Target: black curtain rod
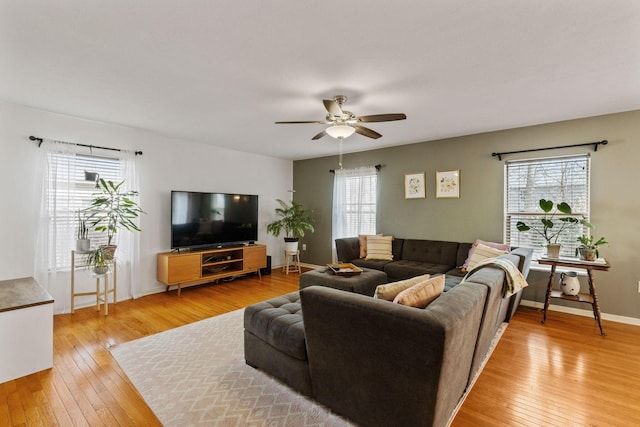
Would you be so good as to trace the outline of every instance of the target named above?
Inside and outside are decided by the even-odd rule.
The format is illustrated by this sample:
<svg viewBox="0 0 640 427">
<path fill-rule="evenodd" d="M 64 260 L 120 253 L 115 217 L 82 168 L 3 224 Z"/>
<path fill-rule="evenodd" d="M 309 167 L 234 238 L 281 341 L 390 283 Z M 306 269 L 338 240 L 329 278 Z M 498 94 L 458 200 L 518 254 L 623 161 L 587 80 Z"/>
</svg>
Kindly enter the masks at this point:
<svg viewBox="0 0 640 427">
<path fill-rule="evenodd" d="M 597 151 L 599 145 L 607 145 L 609 141 L 605 140 L 593 142 L 579 144 L 560 146 L 540 148 L 523 150 L 506 152 L 496 152 L 492 153 L 492 157 L 498 157 L 498 160 L 501 161 L 503 155 L 531 152 L 559 149 L 566 148 L 586 146 L 594 145 L 594 151 L 598 152 Z"/>
<path fill-rule="evenodd" d="M 382 165 L 379 164 L 374 166 L 375 167 L 378 172 L 382 166 Z M 335 169 L 330 169 L 329 172 L 331 173 L 335 173 Z"/>
<path fill-rule="evenodd" d="M 128 150 L 125 150 L 114 148 L 98 146 L 78 143 L 74 143 L 62 141 L 57 141 L 67 144 L 84 147 L 100 149 L 121 152 Z M 30 141 L 38 141 L 38 148 L 43 144 L 43 138 L 33 136 L 29 136 Z M 136 155 L 141 155 L 144 153 L 141 151 L 132 151 Z"/>
</svg>

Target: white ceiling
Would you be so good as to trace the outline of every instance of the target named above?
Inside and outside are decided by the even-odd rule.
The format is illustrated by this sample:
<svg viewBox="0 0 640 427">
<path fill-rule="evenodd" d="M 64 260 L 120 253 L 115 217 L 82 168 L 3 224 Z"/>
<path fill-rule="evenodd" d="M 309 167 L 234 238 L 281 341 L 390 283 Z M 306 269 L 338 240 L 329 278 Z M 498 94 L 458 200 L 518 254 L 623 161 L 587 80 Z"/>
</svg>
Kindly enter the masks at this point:
<svg viewBox="0 0 640 427">
<path fill-rule="evenodd" d="M 0 100 L 83 118 L 154 131 L 164 135 L 294 160 L 337 154 L 338 143 L 328 136 L 316 142 L 309 139 L 324 128 L 319 124 L 275 125 L 273 121 L 322 120 L 326 114 L 321 101 L 342 93 L 350 97 L 345 108 L 357 115 L 404 112 L 408 120 L 367 125 L 384 136 L 375 141 L 356 134 L 345 141 L 344 150 L 350 152 L 623 111 L 640 109 L 640 0 L 489 0 L 345 1 L 273 0 L 269 1 L 163 0 L 59 0 L 0 0 Z M 54 139 L 60 135 L 39 135 Z"/>
</svg>

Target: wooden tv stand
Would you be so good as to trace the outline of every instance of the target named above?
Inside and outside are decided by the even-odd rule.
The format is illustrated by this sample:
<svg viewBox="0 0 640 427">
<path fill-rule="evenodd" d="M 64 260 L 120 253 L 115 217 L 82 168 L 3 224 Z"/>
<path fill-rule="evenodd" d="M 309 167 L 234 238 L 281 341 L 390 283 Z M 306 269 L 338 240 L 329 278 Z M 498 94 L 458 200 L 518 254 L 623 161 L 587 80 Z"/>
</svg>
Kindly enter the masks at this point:
<svg viewBox="0 0 640 427">
<path fill-rule="evenodd" d="M 157 280 L 167 286 L 167 292 L 171 286 L 177 285 L 178 296 L 180 296 L 182 287 L 186 286 L 211 282 L 224 278 L 255 272 L 261 277 L 259 269 L 267 267 L 266 245 L 258 244 L 253 245 L 194 251 L 180 253 L 172 252 L 158 253 L 157 258 Z"/>
</svg>

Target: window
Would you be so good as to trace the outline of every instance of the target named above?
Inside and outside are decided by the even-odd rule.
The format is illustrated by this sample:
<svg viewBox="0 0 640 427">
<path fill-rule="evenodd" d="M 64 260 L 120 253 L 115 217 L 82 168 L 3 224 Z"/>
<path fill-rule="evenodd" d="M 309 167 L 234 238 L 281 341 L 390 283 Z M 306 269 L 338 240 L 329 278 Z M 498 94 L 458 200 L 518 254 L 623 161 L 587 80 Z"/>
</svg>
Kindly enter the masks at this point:
<svg viewBox="0 0 640 427">
<path fill-rule="evenodd" d="M 70 266 L 70 251 L 75 248 L 78 222 L 78 211 L 89 207 L 93 194 L 99 192 L 94 181 L 86 181 L 84 171 L 97 172 L 102 179 L 119 182 L 125 179 L 121 160 L 112 158 L 56 152 L 48 152 L 48 172 L 46 198 L 49 238 L 49 242 L 53 247 L 48 260 L 48 269 L 64 269 Z M 90 230 L 88 236 L 91 241 L 91 247 L 94 248 L 102 244 L 106 244 L 106 234 Z"/>
<path fill-rule="evenodd" d="M 539 206 L 539 199 L 552 200 L 556 205 L 561 202 L 567 202 L 572 208 L 572 216 L 589 221 L 590 167 L 590 159 L 588 155 L 562 157 L 506 162 L 505 169 L 505 241 L 513 246 L 531 247 L 535 249 L 534 258 L 545 255 L 544 243 L 546 243 L 542 237 L 533 231 L 519 232 L 516 227 L 517 221 L 523 221 L 529 226 L 539 224 L 543 213 Z M 557 240 L 561 245 L 561 256 L 575 256 L 575 248 L 579 245 L 577 238 L 583 234 L 587 234 L 588 230 L 580 225 L 574 225 Z"/>
<path fill-rule="evenodd" d="M 333 241 L 337 238 L 358 236 L 360 234 L 376 234 L 377 194 L 377 171 L 375 167 L 363 167 L 352 169 L 335 170 L 333 202 Z"/>
</svg>

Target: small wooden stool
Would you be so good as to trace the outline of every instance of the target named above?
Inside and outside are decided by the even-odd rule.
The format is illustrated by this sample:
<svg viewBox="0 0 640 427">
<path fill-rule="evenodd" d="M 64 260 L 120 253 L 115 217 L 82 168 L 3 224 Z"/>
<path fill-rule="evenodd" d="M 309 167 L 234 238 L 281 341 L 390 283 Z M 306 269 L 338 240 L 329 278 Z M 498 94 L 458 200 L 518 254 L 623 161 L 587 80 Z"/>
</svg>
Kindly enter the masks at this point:
<svg viewBox="0 0 640 427">
<path fill-rule="evenodd" d="M 291 272 L 295 272 L 299 273 L 301 272 L 299 255 L 299 250 L 295 251 L 285 251 L 285 265 L 283 269 L 287 275 Z"/>
</svg>

